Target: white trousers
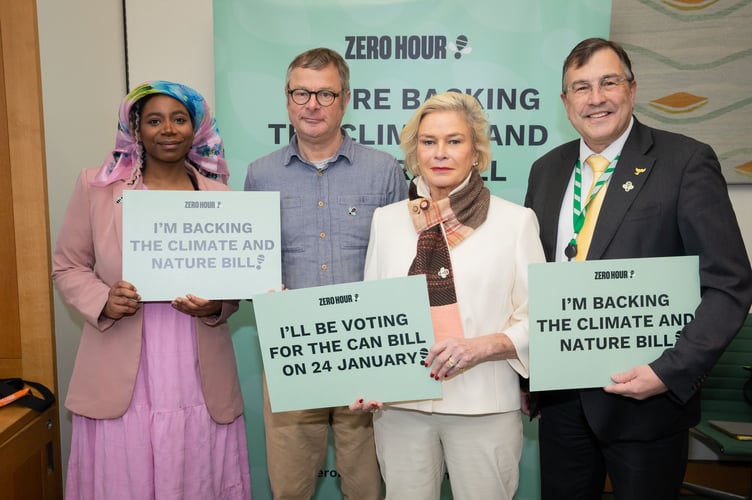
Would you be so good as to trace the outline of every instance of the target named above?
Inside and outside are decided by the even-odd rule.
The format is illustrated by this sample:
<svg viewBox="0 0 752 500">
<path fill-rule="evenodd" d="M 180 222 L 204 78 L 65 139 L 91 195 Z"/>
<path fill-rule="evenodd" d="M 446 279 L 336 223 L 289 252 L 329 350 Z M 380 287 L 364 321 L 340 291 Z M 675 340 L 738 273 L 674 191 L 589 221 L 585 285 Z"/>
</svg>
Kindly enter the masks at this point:
<svg viewBox="0 0 752 500">
<path fill-rule="evenodd" d="M 522 424 L 520 411 L 483 415 L 461 415 L 431 414 L 386 406 L 374 416 L 374 432 L 381 473 L 386 485 L 386 500 L 438 500 L 446 464 L 454 500 L 512 500 L 519 484 L 519 466 L 522 444 Z"/>
</svg>

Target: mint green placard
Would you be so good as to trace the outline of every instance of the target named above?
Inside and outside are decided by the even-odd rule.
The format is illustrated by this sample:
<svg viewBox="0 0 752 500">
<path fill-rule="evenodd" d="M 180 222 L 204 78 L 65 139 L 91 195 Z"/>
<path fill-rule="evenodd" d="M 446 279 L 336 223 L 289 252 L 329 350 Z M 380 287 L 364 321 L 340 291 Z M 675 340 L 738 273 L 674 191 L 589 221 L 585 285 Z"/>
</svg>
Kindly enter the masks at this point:
<svg viewBox="0 0 752 500">
<path fill-rule="evenodd" d="M 421 275 L 393 279 L 343 284 L 256 295 L 253 299 L 264 367 L 273 412 L 348 405 L 360 397 L 386 402 L 441 398 L 441 384 L 429 377 L 429 371 L 421 364 L 434 340 L 425 277 Z"/>
<path fill-rule="evenodd" d="M 529 266 L 530 384 L 532 391 L 577 388 L 602 387 L 613 383 L 610 376 L 656 359 L 666 349 L 674 345 L 683 327 L 693 319 L 695 310 L 700 301 L 698 256 L 673 257 L 533 264 Z"/>
<path fill-rule="evenodd" d="M 280 288 L 281 282 L 279 192 L 184 191 L 126 190 L 121 201 L 123 208 L 123 279 L 135 285 L 144 301 L 168 301 L 188 293 L 207 299 L 246 299 L 257 293 Z"/>
</svg>

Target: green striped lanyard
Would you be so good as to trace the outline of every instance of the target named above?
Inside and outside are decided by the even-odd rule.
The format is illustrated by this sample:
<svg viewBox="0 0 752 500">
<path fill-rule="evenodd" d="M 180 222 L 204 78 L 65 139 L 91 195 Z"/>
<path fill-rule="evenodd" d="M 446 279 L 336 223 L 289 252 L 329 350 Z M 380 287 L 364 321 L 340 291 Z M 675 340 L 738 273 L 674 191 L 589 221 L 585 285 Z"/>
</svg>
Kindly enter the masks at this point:
<svg viewBox="0 0 752 500">
<path fill-rule="evenodd" d="M 574 235 L 569 244 L 568 249 L 573 247 L 576 255 L 576 242 L 577 236 L 582 228 L 586 217 L 587 208 L 595 197 L 600 189 L 608 182 L 614 170 L 619 159 L 620 155 L 617 155 L 609 164 L 605 171 L 601 175 L 595 184 L 586 203 L 583 206 L 582 199 L 582 169 L 580 160 L 578 159 L 575 166 L 574 195 L 573 200 L 573 219 Z M 571 256 L 567 254 L 570 259 L 575 255 Z"/>
</svg>

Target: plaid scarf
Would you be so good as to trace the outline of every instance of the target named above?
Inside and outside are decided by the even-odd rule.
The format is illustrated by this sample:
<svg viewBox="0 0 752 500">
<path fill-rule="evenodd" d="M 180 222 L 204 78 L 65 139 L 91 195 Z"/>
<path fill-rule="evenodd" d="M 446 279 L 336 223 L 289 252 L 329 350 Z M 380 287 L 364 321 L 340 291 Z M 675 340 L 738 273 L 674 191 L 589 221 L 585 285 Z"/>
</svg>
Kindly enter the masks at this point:
<svg viewBox="0 0 752 500">
<path fill-rule="evenodd" d="M 415 179 L 410 185 L 408 207 L 413 224 L 419 235 L 415 257 L 407 275 L 425 274 L 434 329 L 435 342 L 451 337 L 460 338 L 464 337 L 456 296 L 453 271 L 450 256 L 450 249 L 458 245 L 472 234 L 486 219 L 490 201 L 490 192 L 485 186 L 478 172 L 473 169 L 467 182 L 463 187 L 446 198 L 436 201 L 419 196 Z"/>
</svg>

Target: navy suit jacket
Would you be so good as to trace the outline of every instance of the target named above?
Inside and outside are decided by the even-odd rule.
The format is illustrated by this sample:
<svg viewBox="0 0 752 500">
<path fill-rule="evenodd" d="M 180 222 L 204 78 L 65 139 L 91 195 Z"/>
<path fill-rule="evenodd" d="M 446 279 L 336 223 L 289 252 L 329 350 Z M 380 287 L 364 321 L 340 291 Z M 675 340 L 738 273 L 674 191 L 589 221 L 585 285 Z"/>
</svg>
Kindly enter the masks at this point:
<svg viewBox="0 0 752 500">
<path fill-rule="evenodd" d="M 700 419 L 700 387 L 708 372 L 744 322 L 752 302 L 752 271 L 717 157 L 709 146 L 685 136 L 648 127 L 635 120 L 609 183 L 587 256 L 587 260 L 698 255 L 700 267 L 701 301 L 694 318 L 683 330 L 674 347 L 666 349 L 650 366 L 669 389 L 667 393 L 641 401 L 607 393 L 601 389 L 582 390 L 580 394 L 585 414 L 592 428 L 601 439 L 654 439 L 695 425 Z M 542 244 L 548 261 L 553 261 L 562 202 L 579 152 L 579 139 L 557 147 L 536 161 L 531 168 L 525 205 L 533 209 L 539 218 Z M 547 393 L 539 395 L 539 407 L 545 408 Z"/>
</svg>

